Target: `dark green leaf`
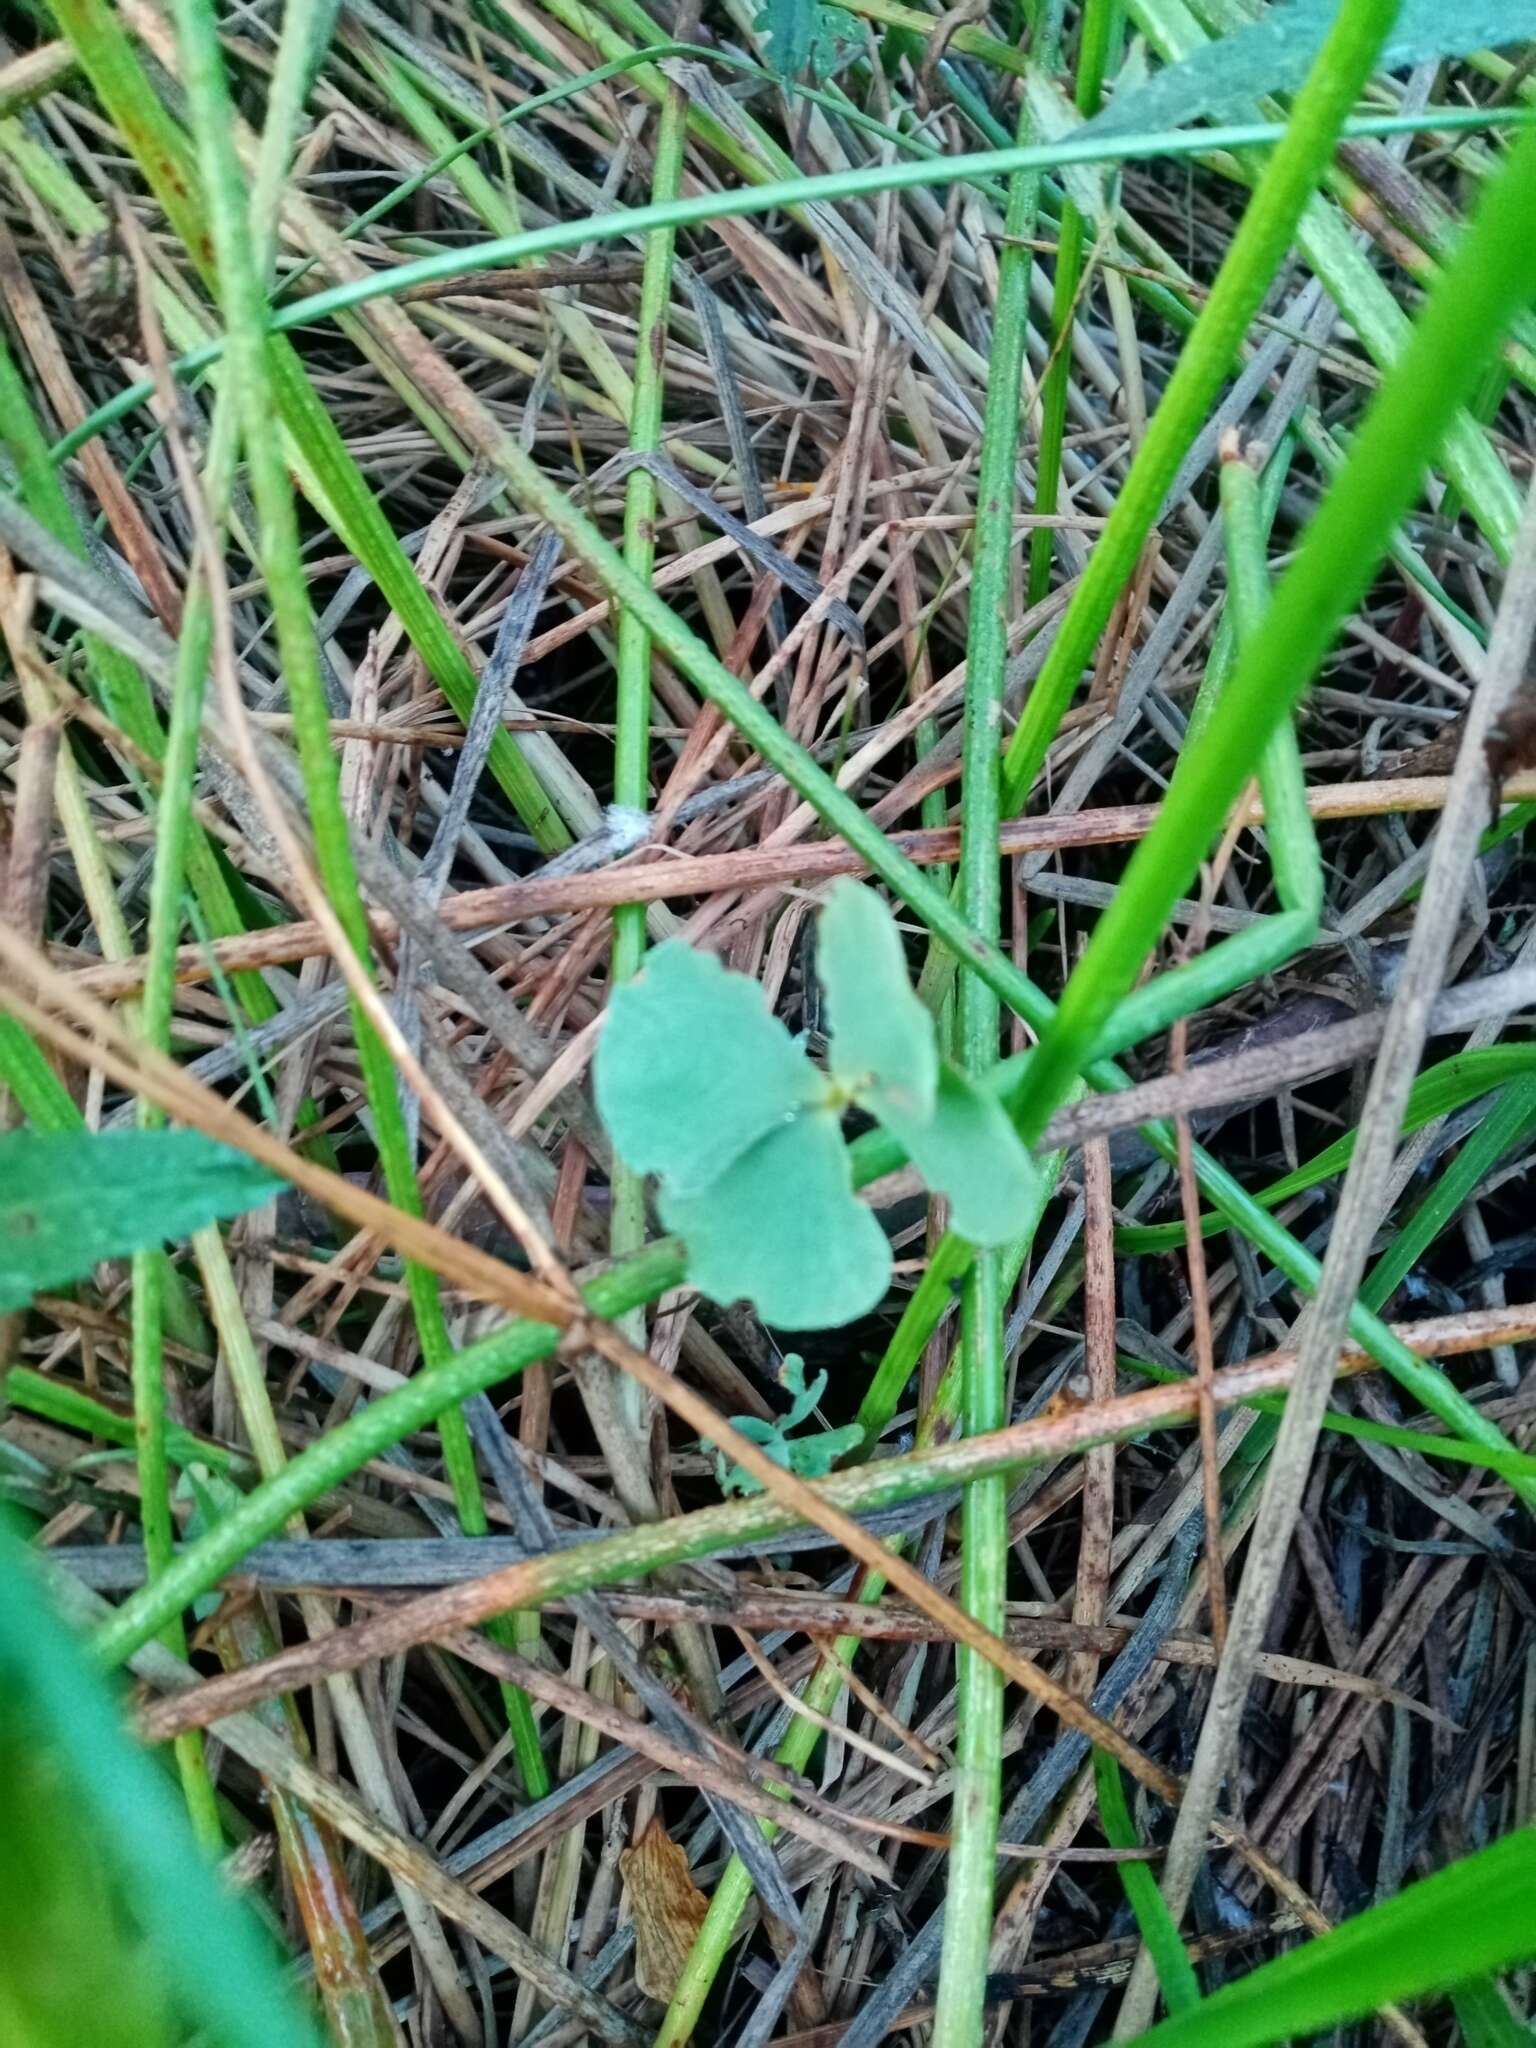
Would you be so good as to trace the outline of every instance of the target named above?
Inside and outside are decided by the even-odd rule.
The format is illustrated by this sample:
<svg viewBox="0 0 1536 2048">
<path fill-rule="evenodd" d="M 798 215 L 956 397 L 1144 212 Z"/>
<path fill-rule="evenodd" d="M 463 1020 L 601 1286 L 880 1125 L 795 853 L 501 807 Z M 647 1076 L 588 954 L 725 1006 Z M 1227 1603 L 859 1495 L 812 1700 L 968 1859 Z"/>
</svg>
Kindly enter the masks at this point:
<svg viewBox="0 0 1536 2048">
<path fill-rule="evenodd" d="M 1532 2030 L 1515 2017 L 1509 2002 L 1493 1977 L 1481 1975 L 1453 1991 L 1452 2000 L 1467 2048 L 1531 2048 Z"/>
<path fill-rule="evenodd" d="M 663 1222 L 686 1241 L 689 1283 L 723 1306 L 742 1298 L 750 1300 L 766 1322 L 785 1328 L 814 1329 L 843 1325 L 876 1308 L 887 1288 L 891 1263 L 889 1245 L 872 1212 L 852 1196 L 849 1158 L 832 1113 L 811 1111 L 757 1141 L 705 1191 L 685 1196 L 664 1181 L 657 1201 Z"/>
<path fill-rule="evenodd" d="M 817 974 L 825 993 L 830 1025 L 829 1059 L 836 1080 L 883 1118 L 886 1105 L 903 1115 L 926 1119 L 933 1110 L 939 1067 L 932 1017 L 910 985 L 899 929 L 891 912 L 873 890 L 846 879 L 833 885 L 819 919 Z"/>
<path fill-rule="evenodd" d="M 266 1200 L 283 1182 L 252 1160 L 193 1131 L 166 1130 L 102 1133 L 17 1131 L 0 1136 L 0 1311 L 24 1306 L 37 1290 L 80 1278 L 102 1259 L 124 1256 L 181 1237 L 217 1218 L 238 1214 Z"/>
<path fill-rule="evenodd" d="M 879 1101 L 872 1103 L 881 1121 L 906 1150 L 911 1161 L 928 1185 L 949 1198 L 951 1228 L 972 1243 L 984 1247 L 1006 1243 L 1025 1234 L 1034 1220 L 1039 1172 L 997 1100 L 947 1065 L 941 1069 L 933 1110 L 928 1118 L 909 1117 Z"/>
<path fill-rule="evenodd" d="M 823 1080 L 782 1024 L 768 1013 L 756 982 L 726 970 L 716 958 L 675 939 L 649 953 L 643 973 L 614 991 L 593 1068 L 597 1107 L 622 1159 L 636 1172 L 660 1174 L 674 1197 L 695 1194 L 709 1187 L 757 1141 L 825 1092 Z"/>
</svg>

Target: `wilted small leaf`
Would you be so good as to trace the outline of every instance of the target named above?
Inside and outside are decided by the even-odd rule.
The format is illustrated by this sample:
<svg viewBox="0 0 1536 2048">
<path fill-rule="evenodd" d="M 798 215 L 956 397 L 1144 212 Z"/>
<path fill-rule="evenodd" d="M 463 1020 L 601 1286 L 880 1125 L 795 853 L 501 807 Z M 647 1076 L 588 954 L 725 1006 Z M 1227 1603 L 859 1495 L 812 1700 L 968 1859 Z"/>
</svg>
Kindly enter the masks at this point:
<svg viewBox="0 0 1536 2048">
<path fill-rule="evenodd" d="M 931 1117 L 921 1119 L 882 1109 L 881 1118 L 929 1186 L 949 1198 L 951 1228 L 972 1243 L 984 1247 L 1002 1244 L 1023 1235 L 1033 1219 L 1038 1177 L 1034 1163 L 997 1100 L 947 1065 L 942 1071 Z"/>
<path fill-rule="evenodd" d="M 102 1133 L 17 1131 L 0 1136 L 0 1311 L 23 1307 L 37 1291 L 85 1276 L 98 1261 L 154 1247 L 259 1204 L 284 1183 L 257 1162 L 194 1131 L 160 1130 Z"/>
<path fill-rule="evenodd" d="M 693 1879 L 684 1850 L 670 1838 L 655 1815 L 634 1846 L 622 1853 L 619 1866 L 629 1892 L 636 1933 L 636 1980 L 644 1995 L 669 2005 L 687 1958 L 708 1911 L 708 1900 Z"/>
<path fill-rule="evenodd" d="M 174 1490 L 177 1501 L 189 1506 L 182 1526 L 183 1540 L 194 1540 L 217 1526 L 245 1497 L 225 1473 L 214 1472 L 199 1460 L 188 1465 L 179 1476 Z M 192 1601 L 192 1611 L 200 1622 L 220 1610 L 224 1600 L 223 1591 L 208 1591 Z"/>
<path fill-rule="evenodd" d="M 836 1078 L 880 1115 L 884 1102 L 906 1114 L 926 1117 L 933 1105 L 939 1067 L 932 1017 L 910 985 L 898 924 L 875 891 L 845 879 L 832 886 L 818 923 L 818 977 L 825 993 L 830 1022 L 829 1059 Z"/>
<path fill-rule="evenodd" d="M 708 1187 L 757 1141 L 823 1092 L 822 1079 L 783 1025 L 766 1010 L 759 986 L 682 941 L 669 941 L 649 953 L 643 973 L 614 991 L 593 1067 L 597 1107 L 623 1161 L 636 1172 L 660 1174 L 673 1194 L 687 1196 Z"/>
<path fill-rule="evenodd" d="M 877 1307 L 889 1283 L 891 1257 L 888 1243 L 873 1214 L 852 1195 L 849 1157 L 832 1113 L 815 1110 L 759 1140 L 703 1192 L 683 1197 L 664 1181 L 657 1201 L 662 1221 L 686 1241 L 689 1283 L 721 1305 L 748 1298 L 768 1324 L 817 1330 L 847 1323 Z"/>
</svg>

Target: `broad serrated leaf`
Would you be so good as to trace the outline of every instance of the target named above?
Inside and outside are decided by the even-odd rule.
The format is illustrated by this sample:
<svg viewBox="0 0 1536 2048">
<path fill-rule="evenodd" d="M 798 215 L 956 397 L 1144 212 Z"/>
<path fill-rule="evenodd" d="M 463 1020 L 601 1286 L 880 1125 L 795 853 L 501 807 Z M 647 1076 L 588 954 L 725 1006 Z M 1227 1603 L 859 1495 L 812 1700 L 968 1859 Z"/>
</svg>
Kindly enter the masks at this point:
<svg viewBox="0 0 1536 2048">
<path fill-rule="evenodd" d="M 1293 0 L 1266 9 L 1262 18 L 1200 48 L 1114 100 L 1112 106 L 1079 131 L 1084 135 L 1172 130 L 1200 119 L 1229 120 L 1247 118 L 1260 97 L 1291 91 L 1302 84 L 1337 14 L 1336 0 Z M 1459 56 L 1484 48 L 1499 48 L 1536 39 L 1536 0 L 1472 0 L 1472 4 L 1450 9 L 1437 0 L 1404 0 L 1377 67 L 1383 74 L 1406 69 L 1433 58 Z"/>
<path fill-rule="evenodd" d="M 842 1085 L 880 1115 L 887 1104 L 900 1114 L 925 1118 L 932 1110 L 940 1072 L 932 1017 L 909 983 L 900 933 L 894 917 L 874 890 L 845 879 L 832 887 L 817 924 L 818 976 L 824 991 L 830 1024 L 829 1060 L 834 1074 Z"/>
<path fill-rule="evenodd" d="M 785 80 L 798 80 L 808 73 L 817 80 L 827 79 L 846 65 L 864 41 L 858 22 L 843 8 L 822 4 L 822 0 L 764 0 L 752 24 L 763 39 L 763 53 L 770 68 Z"/>
<path fill-rule="evenodd" d="M 38 1290 L 83 1277 L 98 1261 L 148 1249 L 261 1203 L 284 1184 L 265 1167 L 193 1131 L 163 1130 L 102 1133 L 17 1131 L 0 1136 L 0 1311 L 23 1307 Z"/>
<path fill-rule="evenodd" d="M 924 1119 L 882 1109 L 881 1120 L 907 1151 L 910 1159 L 929 1187 L 949 1198 L 951 1227 L 958 1235 L 981 1247 L 1000 1245 L 1023 1235 L 1034 1219 L 1039 1172 L 997 1100 L 947 1065 L 941 1072 L 932 1114 Z"/>
<path fill-rule="evenodd" d="M 747 1298 L 768 1324 L 798 1329 L 835 1328 L 873 1310 L 883 1298 L 889 1281 L 892 1254 L 874 1214 L 852 1196 L 850 1162 L 833 1114 L 814 1110 L 760 1139 L 704 1191 L 684 1196 L 664 1180 L 657 1202 L 662 1221 L 686 1241 L 689 1283 L 722 1306 Z"/>
<path fill-rule="evenodd" d="M 821 83 L 835 76 L 848 66 L 865 46 L 865 33 L 859 18 L 838 5 L 822 5 L 818 8 L 810 61 L 812 77 Z"/>
<path fill-rule="evenodd" d="M 649 953 L 643 973 L 614 991 L 593 1067 L 597 1107 L 623 1161 L 636 1172 L 662 1175 L 672 1195 L 685 1197 L 708 1188 L 752 1145 L 823 1093 L 822 1079 L 783 1025 L 766 1010 L 758 984 L 726 970 L 717 959 L 675 939 Z"/>
</svg>

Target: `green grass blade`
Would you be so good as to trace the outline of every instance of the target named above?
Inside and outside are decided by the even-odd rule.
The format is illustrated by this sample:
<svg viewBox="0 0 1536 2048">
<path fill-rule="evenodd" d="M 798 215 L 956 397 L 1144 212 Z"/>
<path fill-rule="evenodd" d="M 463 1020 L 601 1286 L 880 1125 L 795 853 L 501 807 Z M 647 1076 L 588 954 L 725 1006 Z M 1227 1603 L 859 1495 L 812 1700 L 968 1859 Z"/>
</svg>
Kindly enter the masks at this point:
<svg viewBox="0 0 1536 2048">
<path fill-rule="evenodd" d="M 84 1130 L 84 1119 L 76 1104 L 25 1028 L 11 1016 L 0 1013 L 0 1082 L 11 1092 L 29 1122 L 39 1131 L 60 1132 Z"/>
<path fill-rule="evenodd" d="M 1133 856 L 1114 900 L 1106 910 L 1031 1063 L 1016 1111 L 1026 1137 L 1039 1132 L 1115 1005 L 1128 991 L 1164 926 L 1168 909 L 1194 873 L 1274 725 L 1311 680 L 1341 621 L 1367 588 L 1392 529 L 1418 491 L 1425 452 L 1433 448 L 1517 310 L 1536 290 L 1536 242 L 1528 233 L 1530 198 L 1536 187 L 1536 137 L 1522 136 L 1481 202 L 1455 260 L 1432 293 L 1397 369 L 1385 380 L 1355 442 L 1349 461 L 1322 502 L 1291 568 L 1276 589 L 1265 632 L 1243 653 L 1223 698 L 1220 714 L 1182 758 L 1157 823 Z"/>
<path fill-rule="evenodd" d="M 789 177 L 568 221 L 427 256 L 326 289 L 276 310 L 270 331 L 279 334 L 418 285 L 603 242 L 814 203 L 960 181 L 977 184 L 1021 170 L 1050 171 L 1068 166 L 1184 157 L 1274 144 L 1287 132 L 1283 123 L 1252 122 L 1221 129 L 1059 141 L 885 163 L 811 177 Z M 55 463 L 151 398 L 154 386 L 147 380 L 125 388 L 64 437 L 50 451 Z M 1448 130 L 1502 126 L 1518 129 L 1536 122 L 1536 109 L 1437 109 L 1433 125 Z M 1424 116 L 1362 116 L 1344 121 L 1340 133 L 1347 138 L 1419 132 L 1425 125 Z M 183 355 L 173 367 L 179 378 L 192 378 L 222 358 L 224 342 L 216 338 Z M 7 136 L 6 147 L 19 157 L 24 144 Z M 84 5 L 86 0 L 59 0 L 60 7 Z"/>
<path fill-rule="evenodd" d="M 998 282 L 978 477 L 973 576 L 967 640 L 959 893 L 962 912 L 971 928 L 995 947 L 1001 929 L 1001 867 L 998 850 L 1001 785 L 999 746 L 1014 568 L 1013 524 L 1032 259 L 1028 244 L 1034 233 L 1039 174 L 1016 173 L 1011 182 Z M 957 1654 L 958 1730 L 944 1937 L 934 2027 L 935 2048 L 964 2048 L 981 2027 L 995 1886 L 996 1838 L 1000 1810 L 1003 1680 L 991 1663 L 963 1647 Z M 979 1251 L 964 1277 L 961 1308 L 962 1420 L 967 1436 L 999 1428 L 1006 1412 L 1006 1364 L 1002 1342 L 1001 1253 Z M 996 1476 L 967 1487 L 962 1504 L 962 1603 L 994 1634 L 1002 1628 L 1009 1556 L 1006 1482 Z M 961 982 L 957 1017 L 959 1061 L 967 1074 L 984 1075 L 997 1061 L 1000 1021 L 998 992 L 976 975 Z M 1020 117 L 1019 141 L 1028 139 L 1032 120 L 1026 106 Z"/>
<path fill-rule="evenodd" d="M 32 1723 L 32 1742 L 66 1772 L 78 1810 L 89 1818 L 91 1840 L 80 1844 L 81 1855 L 99 1855 L 117 1865 L 156 1959 L 174 1988 L 180 2009 L 224 2048 L 319 2048 L 316 2033 L 296 2008 L 280 1962 L 196 1847 L 162 1774 L 125 1735 L 110 1693 L 48 1607 L 24 1550 L 0 1527 L 5 1593 L 0 1602 L 0 1663 L 8 1705 Z"/>
<path fill-rule="evenodd" d="M 1452 1991 L 1452 2001 L 1467 2048 L 1529 2048 L 1532 2037 L 1529 2025 L 1521 2023 L 1513 2013 L 1495 1978 L 1481 1975 Z"/>
<path fill-rule="evenodd" d="M 1440 1233 L 1446 1229 L 1499 1159 L 1523 1142 L 1536 1127 L 1536 1079 L 1527 1076 L 1505 1089 L 1476 1130 L 1471 1133 L 1447 1168 L 1437 1174 L 1425 1199 L 1403 1225 L 1389 1249 L 1381 1257 L 1360 1288 L 1360 1299 L 1374 1311 L 1382 1308 Z"/>
<path fill-rule="evenodd" d="M 1164 2000 L 1170 2014 L 1177 2016 L 1200 2005 L 1200 1987 L 1177 1930 L 1164 1902 L 1152 1871 L 1144 1862 L 1125 1862 L 1116 1867 L 1143 1941 L 1152 1958 Z M 1128 1849 L 1142 1848 L 1129 1811 L 1119 1763 L 1102 1751 L 1094 1751 L 1094 1771 L 1101 1821 L 1106 1839 L 1112 1847 Z"/>
<path fill-rule="evenodd" d="M 1529 1077 L 1536 1069 L 1536 1047 L 1517 1045 L 1490 1047 L 1458 1055 L 1424 1071 L 1415 1083 L 1402 1127 L 1405 1136 L 1510 1081 Z M 1303 1166 L 1253 1194 L 1252 1201 L 1270 1211 L 1300 1193 L 1342 1173 L 1352 1155 L 1356 1134 L 1352 1131 L 1322 1150 Z M 1184 1224 L 1121 1225 L 1116 1232 L 1117 1245 L 1126 1255 L 1177 1250 L 1184 1242 Z M 1202 1217 L 1202 1235 L 1215 1235 L 1228 1226 L 1229 1219 L 1220 1213 Z"/>
<path fill-rule="evenodd" d="M 616 638 L 616 723 L 613 783 L 613 802 L 644 814 L 650 809 L 651 679 L 652 638 L 643 621 L 627 608 L 619 613 Z M 665 388 L 664 372 L 676 242 L 675 232 L 660 228 L 647 238 L 636 337 L 634 382 L 629 417 L 629 445 L 633 450 L 654 451 L 661 447 Z M 622 546 L 625 562 L 636 577 L 649 582 L 654 567 L 658 488 L 649 470 L 636 467 L 625 481 Z M 656 132 L 652 203 L 670 203 L 680 192 L 687 130 L 687 102 L 680 84 L 669 82 Z M 617 1258 L 641 1249 L 648 1233 L 644 1179 L 616 1157 L 611 1178 L 612 1202 L 610 1249 Z M 638 903 L 614 908 L 611 978 L 616 987 L 639 971 L 646 951 L 646 911 Z M 648 1407 L 638 1386 L 628 1380 L 615 1390 L 620 1409 L 632 1427 L 640 1428 Z M 624 1334 L 644 1345 L 644 1316 L 636 1316 Z"/>
<path fill-rule="evenodd" d="M 1085 666 L 1140 553 L 1162 502 L 1292 241 L 1298 220 L 1330 158 L 1343 121 L 1364 84 L 1396 11 L 1395 0 L 1346 0 L 1297 102 L 1283 140 L 1268 163 L 1225 257 L 1199 320 L 1184 348 L 1026 705 L 1007 752 L 1004 803 L 1016 811 L 1028 795 Z"/>
<path fill-rule="evenodd" d="M 1536 1919 L 1530 1904 L 1536 1893 L 1536 1831 L 1527 1826 L 1215 1993 L 1194 2011 L 1175 2017 L 1139 2037 L 1144 2048 L 1263 2048 L 1265 2044 L 1311 2035 L 1350 2019 L 1466 1981 L 1536 1955 Z"/>
</svg>

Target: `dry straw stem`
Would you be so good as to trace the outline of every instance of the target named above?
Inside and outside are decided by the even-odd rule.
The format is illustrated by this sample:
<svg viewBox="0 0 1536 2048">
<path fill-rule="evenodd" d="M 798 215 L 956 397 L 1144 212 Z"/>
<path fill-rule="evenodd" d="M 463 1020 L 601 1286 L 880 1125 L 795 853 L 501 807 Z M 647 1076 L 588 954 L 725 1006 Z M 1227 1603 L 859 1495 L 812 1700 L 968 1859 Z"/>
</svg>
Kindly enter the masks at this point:
<svg viewBox="0 0 1536 2048">
<path fill-rule="evenodd" d="M 1111 1166 L 1107 1142 L 1099 1138 L 1085 1144 L 1083 1163 L 1085 1214 L 1084 1326 L 1087 1397 L 1096 1406 L 1114 1398 L 1117 1373 L 1116 1334 L 1116 1284 Z M 1114 1526 L 1114 1448 L 1104 1443 L 1085 1453 L 1077 1573 L 1072 1612 L 1073 1622 L 1086 1626 L 1098 1625 L 1107 1611 Z M 1099 1675 L 1099 1659 L 1091 1652 L 1078 1652 L 1068 1665 L 1067 1682 L 1085 1697 L 1091 1696 Z"/>
<path fill-rule="evenodd" d="M 206 1682 L 199 1690 L 147 1710 L 147 1726 L 156 1740 L 324 1676 L 449 1638 L 495 1613 L 509 1612 L 633 1576 L 664 1551 L 669 1561 L 780 1533 L 806 1518 L 825 1528 L 824 1512 L 859 1511 L 896 1496 L 906 1476 L 924 1475 L 918 1490 L 940 1492 L 976 1475 L 1077 1453 L 1097 1443 L 1194 1417 L 1200 1396 L 1193 1380 L 1156 1386 L 929 1452 L 854 1468 L 814 1487 L 798 1487 L 819 1512 L 773 1501 L 727 1504 L 540 1557 L 411 1600 L 314 1644 L 296 1645 L 260 1665 Z M 1536 1337 L 1536 1302 L 1394 1326 L 1394 1335 L 1420 1355 L 1446 1357 Z M 1219 1408 L 1290 1390 L 1296 1363 L 1294 1351 L 1278 1351 L 1214 1373 L 1211 1391 Z M 1365 1353 L 1346 1348 L 1337 1369 L 1349 1374 L 1375 1369 Z M 911 1601 L 916 1611 L 937 1619 L 926 1580 L 923 1599 Z M 945 1602 L 942 1632 L 951 1633 Z"/>
<path fill-rule="evenodd" d="M 589 873 L 554 876 L 458 892 L 444 898 L 438 917 L 450 931 L 480 932 L 528 918 L 768 886 L 803 887 L 868 870 L 857 854 L 841 841 L 705 855 L 685 855 L 663 847 Z M 1056 817 L 1004 820 L 998 831 L 998 851 L 1009 856 L 1135 843 L 1153 827 L 1160 805 L 1122 805 Z M 180 949 L 176 961 L 177 978 L 187 984 L 207 980 L 215 963 L 226 971 L 292 963 L 328 953 L 326 935 L 313 920 L 295 920 L 275 928 Z M 1308 790 L 1308 809 L 1314 819 L 1345 819 L 1439 810 L 1450 788 L 1449 776 L 1429 776 L 1326 785 Z M 143 984 L 144 960 L 132 958 L 77 967 L 71 979 L 94 995 L 113 998 L 133 993 Z M 952 865 L 959 852 L 958 827 L 887 834 L 892 847 L 919 866 Z M 1510 776 L 1503 791 L 1507 802 L 1536 799 L 1536 770 Z M 1244 826 L 1264 823 L 1262 803 L 1255 797 L 1240 812 Z M 385 911 L 372 918 L 382 938 L 394 937 L 397 924 Z M 40 596 L 59 603 L 65 595 L 46 576 L 38 579 Z"/>
<path fill-rule="evenodd" d="M 1243 1710 L 1298 1516 L 1340 1351 L 1391 1180 L 1402 1121 L 1458 926 L 1464 896 L 1488 812 L 1490 774 L 1484 746 L 1525 676 L 1536 625 L 1536 489 L 1533 485 L 1513 552 L 1487 658 L 1468 709 L 1466 730 L 1446 798 L 1397 993 L 1391 1005 L 1315 1296 L 1301 1319 L 1296 1368 L 1247 1555 L 1247 1563 L 1165 1866 L 1161 1890 L 1175 1921 L 1183 1914 L 1225 1782 L 1235 1761 Z M 1133 2039 L 1150 2020 L 1157 1992 L 1154 1970 L 1144 1950 L 1133 1972 L 1116 2024 L 1116 2039 Z"/>
</svg>

